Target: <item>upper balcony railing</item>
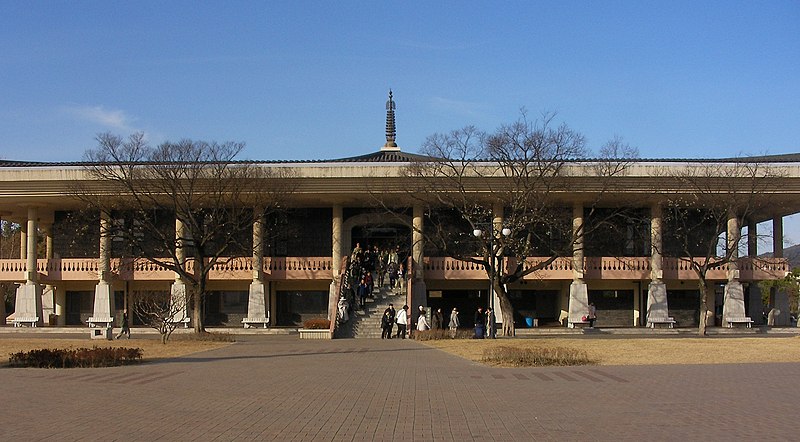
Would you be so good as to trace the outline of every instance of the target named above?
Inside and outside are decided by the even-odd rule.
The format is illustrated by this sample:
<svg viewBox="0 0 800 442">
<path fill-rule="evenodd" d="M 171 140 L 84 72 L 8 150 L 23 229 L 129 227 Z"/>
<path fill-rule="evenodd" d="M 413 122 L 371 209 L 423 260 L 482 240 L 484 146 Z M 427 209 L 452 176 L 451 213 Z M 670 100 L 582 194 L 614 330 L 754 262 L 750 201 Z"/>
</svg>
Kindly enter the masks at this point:
<svg viewBox="0 0 800 442">
<path fill-rule="evenodd" d="M 617 280 L 648 280 L 651 276 L 651 262 L 649 257 L 589 257 L 584 259 L 584 278 L 590 280 L 594 279 Z M 450 258 L 429 257 L 424 260 L 425 279 L 433 279 L 478 280 L 488 278 L 482 265 Z M 749 281 L 783 278 L 789 270 L 788 261 L 782 258 L 739 258 L 738 263 L 740 280 Z M 541 269 L 527 275 L 524 280 L 570 280 L 574 277 L 572 257 L 563 257 L 555 260 Z M 662 266 L 662 280 L 698 280 L 697 274 L 692 268 L 690 260 L 679 258 L 664 258 Z M 707 272 L 706 278 L 710 280 L 727 280 L 731 264 L 725 264 Z M 534 258 L 527 259 L 526 269 L 545 261 L 546 258 Z M 517 263 L 513 260 L 505 260 L 505 274 Z"/>
<path fill-rule="evenodd" d="M 263 271 L 265 278 L 275 280 L 308 280 L 331 279 L 332 261 L 330 257 L 265 257 L 263 261 Z M 97 281 L 99 273 L 99 260 L 95 258 L 62 258 L 64 259 L 37 260 L 37 271 L 41 282 L 74 281 Z M 111 274 L 117 279 L 134 281 L 143 280 L 173 280 L 175 276 L 174 272 L 146 259 L 111 259 Z M 209 273 L 209 280 L 243 280 L 252 279 L 253 273 L 252 257 L 222 259 L 213 265 Z M 0 281 L 24 281 L 27 268 L 26 260 L 2 259 L 0 263 Z M 186 260 L 186 270 L 194 273 L 194 260 Z"/>
<path fill-rule="evenodd" d="M 331 280 L 332 259 L 328 257 L 264 257 L 263 274 L 268 280 Z M 648 280 L 651 276 L 650 257 L 589 257 L 584 260 L 584 278 L 588 280 Z M 37 271 L 42 282 L 72 281 L 97 281 L 99 272 L 99 260 L 95 258 L 63 258 L 37 261 Z M 426 279 L 481 280 L 487 277 L 481 265 L 449 258 L 426 257 L 424 261 L 424 275 Z M 115 279 L 132 281 L 149 280 L 174 280 L 174 273 L 155 263 L 142 259 L 111 259 L 111 271 Z M 789 268 L 787 260 L 782 258 L 740 258 L 738 262 L 739 279 L 745 281 L 776 279 L 784 277 Z M 209 276 L 211 280 L 247 280 L 253 277 L 252 257 L 223 259 L 212 266 Z M 542 268 L 526 276 L 524 280 L 570 280 L 574 277 L 572 258 L 566 257 L 557 259 Z M 662 280 L 694 280 L 698 279 L 688 260 L 677 258 L 664 258 L 662 266 Z M 17 259 L 2 259 L 0 263 L 0 281 L 25 281 L 26 261 Z M 708 272 L 707 280 L 726 280 L 731 266 L 726 264 Z M 547 259 L 534 257 L 527 260 L 526 266 L 533 266 Z M 193 260 L 188 260 L 186 264 L 187 271 L 194 272 Z M 505 273 L 516 263 L 506 259 Z"/>
</svg>

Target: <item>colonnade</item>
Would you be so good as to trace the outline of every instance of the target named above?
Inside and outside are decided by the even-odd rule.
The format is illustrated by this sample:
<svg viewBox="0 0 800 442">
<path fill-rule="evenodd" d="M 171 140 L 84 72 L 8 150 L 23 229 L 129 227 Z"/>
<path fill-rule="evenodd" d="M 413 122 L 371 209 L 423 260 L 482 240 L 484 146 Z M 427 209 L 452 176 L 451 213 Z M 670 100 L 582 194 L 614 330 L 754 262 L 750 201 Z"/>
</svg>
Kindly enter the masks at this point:
<svg viewBox="0 0 800 442">
<path fill-rule="evenodd" d="M 64 295 L 48 286 L 44 291 L 47 296 L 43 303 L 43 289 L 38 279 L 37 264 L 37 231 L 40 227 L 46 238 L 46 258 L 52 258 L 52 230 L 49 224 L 39 224 L 39 215 L 37 206 L 28 206 L 26 222 L 21 224 L 22 229 L 20 258 L 26 260 L 25 282 L 18 287 L 15 307 L 16 317 L 37 317 L 40 324 L 46 321 L 44 314 L 55 313 L 63 324 Z M 664 318 L 668 316 L 667 288 L 663 278 L 663 210 L 658 204 L 650 207 L 651 270 L 647 301 L 647 318 Z M 569 288 L 568 322 L 579 322 L 588 312 L 588 287 L 585 280 L 584 257 L 584 206 L 577 202 L 572 209 L 572 221 L 574 239 L 572 256 L 573 278 Z M 99 269 L 95 290 L 93 314 L 89 323 L 111 323 L 115 309 L 110 268 L 110 215 L 103 213 L 100 218 Z M 253 274 L 249 292 L 247 317 L 256 322 L 269 322 L 268 292 L 263 270 L 264 240 L 264 215 L 253 222 Z M 745 313 L 743 286 L 739 280 L 738 251 L 742 228 L 735 213 L 728 214 L 727 233 L 727 246 L 731 254 L 723 308 L 723 318 L 743 317 Z M 424 212 L 422 206 L 416 205 L 412 208 L 412 295 L 408 301 L 413 305 L 427 305 L 423 263 L 424 235 Z M 345 222 L 342 205 L 333 205 L 332 210 L 332 281 L 330 287 L 331 305 L 329 315 L 335 315 L 335 301 L 338 297 L 339 276 L 342 272 L 342 257 L 344 253 Z M 772 221 L 774 257 L 783 258 L 783 217 L 775 217 Z M 749 222 L 748 227 L 748 255 L 757 257 L 756 224 Z M 186 296 L 186 282 L 176 273 L 171 288 L 172 297 Z M 495 207 L 492 222 L 498 231 L 502 229 L 503 219 L 502 207 Z M 176 219 L 176 241 L 183 241 L 184 225 Z M 776 307 L 788 315 L 788 301 L 779 296 Z M 758 287 L 755 283 L 750 287 L 751 303 L 758 299 Z M 180 247 L 177 252 L 180 262 L 185 262 L 185 252 Z M 713 300 L 706 314 L 713 315 Z"/>
</svg>

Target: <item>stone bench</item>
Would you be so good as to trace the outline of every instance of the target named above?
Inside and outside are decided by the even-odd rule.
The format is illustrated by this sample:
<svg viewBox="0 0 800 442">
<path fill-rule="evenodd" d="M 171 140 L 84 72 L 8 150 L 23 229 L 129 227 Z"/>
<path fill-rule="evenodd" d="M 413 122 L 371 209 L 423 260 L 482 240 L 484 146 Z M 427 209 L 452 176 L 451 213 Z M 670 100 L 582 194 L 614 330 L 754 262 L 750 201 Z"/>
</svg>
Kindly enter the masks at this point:
<svg viewBox="0 0 800 442">
<path fill-rule="evenodd" d="M 743 324 L 748 328 L 752 328 L 752 326 L 753 322 L 750 317 L 740 317 L 738 318 L 727 318 L 726 321 L 728 325 L 728 328 L 732 328 L 734 324 Z"/>
<path fill-rule="evenodd" d="M 568 323 L 568 328 L 583 327 L 588 327 L 591 323 L 587 320 L 569 320 Z"/>
<path fill-rule="evenodd" d="M 663 318 L 652 318 L 648 319 L 648 326 L 654 329 L 656 325 L 667 325 L 667 328 L 673 328 L 676 323 L 673 317 L 667 317 Z"/>
<path fill-rule="evenodd" d="M 13 319 L 13 323 L 14 327 L 22 327 L 26 325 L 33 327 L 37 327 L 39 319 L 39 316 L 33 317 L 21 317 Z"/>
<path fill-rule="evenodd" d="M 112 328 L 114 320 L 110 317 L 91 317 L 86 321 L 89 327 L 101 327 Z"/>
<path fill-rule="evenodd" d="M 261 324 L 266 329 L 270 321 L 269 317 L 262 317 L 258 318 L 243 318 L 242 323 L 244 328 L 251 328 L 253 324 Z"/>
<path fill-rule="evenodd" d="M 184 326 L 184 328 L 189 328 L 190 321 L 191 321 L 189 317 L 182 318 L 184 319 L 169 321 L 173 324 L 177 324 L 182 323 Z"/>
</svg>

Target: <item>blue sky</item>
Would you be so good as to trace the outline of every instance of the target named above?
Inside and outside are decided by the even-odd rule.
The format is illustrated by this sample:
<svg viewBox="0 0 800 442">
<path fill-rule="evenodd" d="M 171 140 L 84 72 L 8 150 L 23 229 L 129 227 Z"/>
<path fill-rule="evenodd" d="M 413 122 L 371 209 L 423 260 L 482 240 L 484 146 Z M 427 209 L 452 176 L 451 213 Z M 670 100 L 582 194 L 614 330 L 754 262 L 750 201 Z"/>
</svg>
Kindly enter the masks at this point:
<svg viewBox="0 0 800 442">
<path fill-rule="evenodd" d="M 245 159 L 318 159 L 346 157 L 374 151 L 384 143 L 385 102 L 388 89 L 393 88 L 397 105 L 398 145 L 414 152 L 428 135 L 472 124 L 488 131 L 517 118 L 522 106 L 532 114 L 554 110 L 559 119 L 585 134 L 594 149 L 616 135 L 639 149 L 642 157 L 720 157 L 751 154 L 800 152 L 800 1 L 660 1 L 544 2 L 528 1 L 278 2 L 20 1 L 0 0 L 0 157 L 7 159 L 64 161 L 80 160 L 97 133 L 144 131 L 153 143 L 184 138 L 246 142 Z"/>
</svg>

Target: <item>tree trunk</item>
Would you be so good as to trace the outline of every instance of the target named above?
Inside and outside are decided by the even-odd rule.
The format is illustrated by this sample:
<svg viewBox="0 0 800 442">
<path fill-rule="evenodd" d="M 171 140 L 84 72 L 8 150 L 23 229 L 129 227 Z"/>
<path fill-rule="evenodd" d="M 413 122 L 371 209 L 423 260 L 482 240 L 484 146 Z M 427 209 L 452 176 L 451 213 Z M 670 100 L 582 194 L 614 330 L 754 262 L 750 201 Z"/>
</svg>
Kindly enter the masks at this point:
<svg viewBox="0 0 800 442">
<path fill-rule="evenodd" d="M 203 320 L 203 298 L 206 292 L 206 279 L 207 275 L 204 258 L 200 257 L 195 259 L 195 263 L 200 262 L 200 266 L 196 264 L 195 271 L 196 285 L 194 288 L 192 296 L 193 298 L 193 308 L 192 321 L 194 325 L 194 331 L 197 335 L 205 332 Z"/>
<path fill-rule="evenodd" d="M 511 337 L 515 336 L 514 315 L 513 307 L 502 284 L 496 281 L 494 289 L 497 294 L 502 314 L 502 336 Z"/>
</svg>

